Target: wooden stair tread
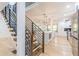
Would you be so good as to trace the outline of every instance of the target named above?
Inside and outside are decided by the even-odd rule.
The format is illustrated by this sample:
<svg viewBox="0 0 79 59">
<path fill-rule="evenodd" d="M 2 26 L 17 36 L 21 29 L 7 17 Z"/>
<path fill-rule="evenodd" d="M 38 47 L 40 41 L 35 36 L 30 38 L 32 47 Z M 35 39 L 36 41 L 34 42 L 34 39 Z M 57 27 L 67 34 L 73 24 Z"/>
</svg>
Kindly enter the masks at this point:
<svg viewBox="0 0 79 59">
<path fill-rule="evenodd" d="M 12 36 L 16 36 L 16 34 L 11 34 Z"/>
<path fill-rule="evenodd" d="M 15 50 L 11 51 L 13 54 L 16 54 L 17 52 L 18 51 Z"/>
<path fill-rule="evenodd" d="M 12 36 L 12 38 L 17 38 L 17 36 Z"/>
<path fill-rule="evenodd" d="M 33 36 L 33 42 L 37 41 L 36 40 Z"/>
<path fill-rule="evenodd" d="M 39 48 L 41 48 L 41 45 L 36 46 L 33 50 L 33 52 L 37 50 Z"/>
<path fill-rule="evenodd" d="M 13 34 L 16 34 L 14 31 L 9 33 Z"/>
<path fill-rule="evenodd" d="M 33 52 L 33 56 L 39 56 L 40 54 L 41 52 L 42 54 L 42 48 L 39 48 Z"/>
<path fill-rule="evenodd" d="M 38 41 L 36 40 L 32 42 L 34 43 L 32 44 L 38 44 Z"/>
</svg>

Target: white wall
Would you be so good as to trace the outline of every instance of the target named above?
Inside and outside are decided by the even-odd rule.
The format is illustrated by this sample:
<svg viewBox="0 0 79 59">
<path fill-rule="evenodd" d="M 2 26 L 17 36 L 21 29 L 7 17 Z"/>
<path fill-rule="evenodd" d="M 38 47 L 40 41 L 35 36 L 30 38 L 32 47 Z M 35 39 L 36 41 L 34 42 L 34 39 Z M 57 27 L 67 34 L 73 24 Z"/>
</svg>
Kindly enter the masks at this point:
<svg viewBox="0 0 79 59">
<path fill-rule="evenodd" d="M 7 37 L 11 37 L 11 35 L 9 31 L 8 26 L 6 24 L 2 14 L 0 12 L 0 38 Z"/>
<path fill-rule="evenodd" d="M 67 21 L 66 23 L 63 19 L 63 21 L 60 21 L 58 24 L 58 35 L 61 36 L 66 36 L 67 35 L 65 31 L 64 32 L 64 28 L 69 28 L 71 24 L 71 21 Z"/>
</svg>

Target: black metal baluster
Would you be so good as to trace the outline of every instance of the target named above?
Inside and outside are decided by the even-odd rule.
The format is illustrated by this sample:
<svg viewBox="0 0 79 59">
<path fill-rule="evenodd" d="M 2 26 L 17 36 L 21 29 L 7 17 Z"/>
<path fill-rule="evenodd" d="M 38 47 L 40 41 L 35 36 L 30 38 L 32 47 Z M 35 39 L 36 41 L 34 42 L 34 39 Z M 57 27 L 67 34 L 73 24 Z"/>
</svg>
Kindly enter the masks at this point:
<svg viewBox="0 0 79 59">
<path fill-rule="evenodd" d="M 5 13 L 4 14 L 6 19 L 6 6 L 5 8 Z"/>
<path fill-rule="evenodd" d="M 10 25 L 11 19 L 11 10 L 9 8 L 9 25 L 11 28 L 11 23 Z"/>
</svg>

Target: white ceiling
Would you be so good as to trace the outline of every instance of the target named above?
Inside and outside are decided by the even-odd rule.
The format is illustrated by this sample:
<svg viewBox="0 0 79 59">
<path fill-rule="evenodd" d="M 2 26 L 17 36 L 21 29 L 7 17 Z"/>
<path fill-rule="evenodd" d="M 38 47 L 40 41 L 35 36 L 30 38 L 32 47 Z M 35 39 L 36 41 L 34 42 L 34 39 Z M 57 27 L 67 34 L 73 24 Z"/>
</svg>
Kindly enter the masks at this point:
<svg viewBox="0 0 79 59">
<path fill-rule="evenodd" d="M 43 16 L 44 12 L 47 16 L 47 19 L 51 19 L 53 23 L 54 22 L 55 23 L 56 21 L 56 23 L 61 20 L 66 18 L 75 12 L 75 3 L 69 2 L 71 3 L 67 2 L 41 2 L 40 4 L 36 6 L 29 10 L 26 14 L 29 18 L 38 22 L 42 20 L 42 21 L 45 20 L 45 17 Z M 66 8 L 67 5 L 71 6 L 69 7 L 71 8 Z M 65 13 L 65 17 L 64 15 Z"/>
<path fill-rule="evenodd" d="M 0 11 L 9 3 L 7 2 L 0 2 Z"/>
</svg>

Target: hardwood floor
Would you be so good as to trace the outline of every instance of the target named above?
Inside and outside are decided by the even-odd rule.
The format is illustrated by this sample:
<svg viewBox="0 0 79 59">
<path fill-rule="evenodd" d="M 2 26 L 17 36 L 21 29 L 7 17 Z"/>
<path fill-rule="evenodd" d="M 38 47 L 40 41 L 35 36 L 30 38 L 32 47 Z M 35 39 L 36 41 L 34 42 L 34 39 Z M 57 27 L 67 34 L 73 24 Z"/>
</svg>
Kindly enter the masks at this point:
<svg viewBox="0 0 79 59">
<path fill-rule="evenodd" d="M 72 51 L 72 49 L 69 43 L 66 38 L 67 37 L 56 36 L 54 39 L 50 40 L 48 44 L 46 45 L 45 46 L 45 53 L 40 54 L 40 56 L 73 56 Z M 7 26 L 1 14 L 0 15 L 0 56 L 13 56 L 17 54 L 12 54 L 14 53 L 10 52 L 16 49 L 16 42 L 12 40 L 11 34 L 10 34 Z"/>
<path fill-rule="evenodd" d="M 52 39 L 46 46 L 45 44 L 45 53 L 40 54 L 40 56 L 73 56 L 72 51 L 72 49 L 67 39 L 66 38 L 66 37 L 57 36 L 57 37 L 54 38 L 56 39 Z"/>
<path fill-rule="evenodd" d="M 11 52 L 16 49 L 16 44 L 15 46 L 16 43 L 12 40 L 10 39 L 12 38 L 0 38 L 0 56 L 11 56 L 11 55 L 13 56 L 16 55 Z"/>
</svg>

